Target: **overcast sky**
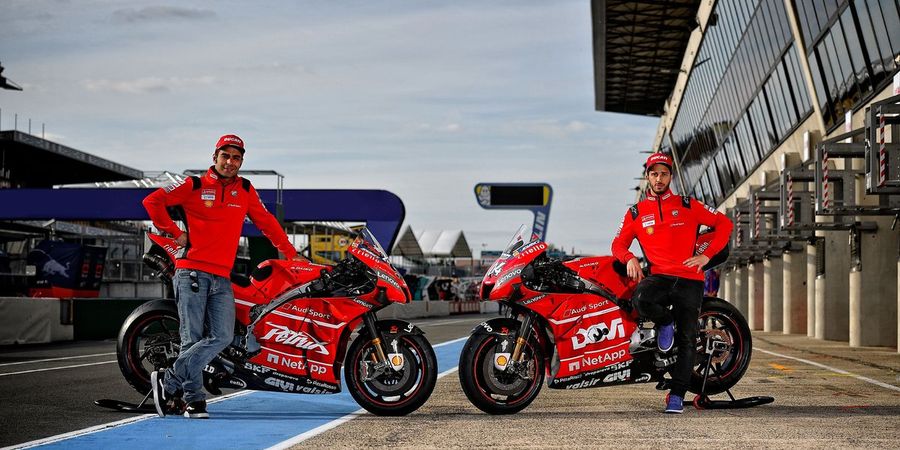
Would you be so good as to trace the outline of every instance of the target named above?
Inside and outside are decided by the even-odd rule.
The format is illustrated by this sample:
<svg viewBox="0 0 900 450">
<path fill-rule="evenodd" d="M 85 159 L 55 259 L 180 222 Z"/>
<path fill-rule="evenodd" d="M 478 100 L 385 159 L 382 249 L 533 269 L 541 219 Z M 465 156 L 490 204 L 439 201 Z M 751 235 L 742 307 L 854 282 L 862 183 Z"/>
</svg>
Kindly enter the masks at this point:
<svg viewBox="0 0 900 450">
<path fill-rule="evenodd" d="M 478 206 L 472 189 L 477 182 L 548 182 L 555 188 L 547 241 L 583 253 L 608 254 L 610 242 L 628 204 L 633 201 L 644 150 L 650 148 L 659 119 L 594 111 L 590 1 L 265 1 L 261 2 L 195 1 L 3 0 L 0 4 L 0 58 L 7 77 L 25 88 L 23 92 L 0 90 L 1 129 L 12 129 L 15 112 L 22 131 L 31 117 L 33 134 L 40 135 L 40 123 L 46 123 L 47 139 L 139 169 L 180 171 L 209 166 L 215 139 L 230 131 L 244 138 L 247 150 L 244 169 L 275 169 L 285 175 L 286 188 L 383 188 L 398 195 L 406 206 L 406 223 L 415 229 L 463 229 L 473 250 L 501 248 L 521 223 L 532 224 L 528 211 L 485 211 Z M 253 179 L 255 185 L 267 187 L 266 179 Z"/>
</svg>

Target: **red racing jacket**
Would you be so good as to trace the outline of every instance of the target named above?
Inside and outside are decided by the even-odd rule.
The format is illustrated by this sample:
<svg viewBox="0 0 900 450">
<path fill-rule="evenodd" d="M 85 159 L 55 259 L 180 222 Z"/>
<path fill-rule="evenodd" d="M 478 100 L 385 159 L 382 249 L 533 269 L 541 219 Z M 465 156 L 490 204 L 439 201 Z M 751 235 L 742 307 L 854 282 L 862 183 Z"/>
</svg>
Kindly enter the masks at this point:
<svg viewBox="0 0 900 450">
<path fill-rule="evenodd" d="M 696 267 L 686 267 L 683 262 L 694 255 L 700 225 L 705 225 L 714 229 L 714 235 L 710 244 L 702 253 L 710 259 L 726 246 L 730 238 L 733 224 L 727 216 L 694 199 L 676 195 L 670 191 L 658 196 L 650 192 L 646 199 L 634 205 L 627 211 L 611 247 L 613 255 L 621 262 L 626 263 L 635 256 L 629 249 L 633 239 L 637 239 L 650 266 L 650 274 L 661 274 L 696 280 L 704 280 L 704 271 L 697 272 Z"/>
<path fill-rule="evenodd" d="M 245 216 L 249 216 L 253 223 L 287 258 L 293 258 L 297 253 L 276 218 L 266 210 L 250 181 L 238 176 L 228 179 L 221 178 L 212 167 L 201 177 L 190 177 L 179 183 L 154 191 L 143 200 L 143 204 L 155 226 L 160 230 L 178 238 L 183 232 L 169 216 L 168 208 L 180 210 L 188 236 L 188 243 L 180 252 L 176 262 L 176 268 L 194 269 L 229 278 L 234 263 Z"/>
</svg>

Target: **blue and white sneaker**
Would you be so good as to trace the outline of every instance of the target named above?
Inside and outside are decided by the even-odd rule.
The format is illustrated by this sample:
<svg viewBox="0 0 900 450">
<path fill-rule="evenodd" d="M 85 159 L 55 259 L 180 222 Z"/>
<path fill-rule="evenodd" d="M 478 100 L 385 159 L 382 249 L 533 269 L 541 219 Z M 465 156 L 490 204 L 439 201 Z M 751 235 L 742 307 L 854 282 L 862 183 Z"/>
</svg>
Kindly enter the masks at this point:
<svg viewBox="0 0 900 450">
<path fill-rule="evenodd" d="M 665 353 L 670 352 L 674 344 L 674 335 L 675 333 L 674 322 L 667 325 L 663 325 L 658 327 L 658 336 L 657 338 L 658 348 L 660 352 Z"/>
<path fill-rule="evenodd" d="M 683 397 L 678 395 L 668 394 L 666 398 L 666 407 L 664 412 L 668 414 L 683 414 Z"/>
</svg>

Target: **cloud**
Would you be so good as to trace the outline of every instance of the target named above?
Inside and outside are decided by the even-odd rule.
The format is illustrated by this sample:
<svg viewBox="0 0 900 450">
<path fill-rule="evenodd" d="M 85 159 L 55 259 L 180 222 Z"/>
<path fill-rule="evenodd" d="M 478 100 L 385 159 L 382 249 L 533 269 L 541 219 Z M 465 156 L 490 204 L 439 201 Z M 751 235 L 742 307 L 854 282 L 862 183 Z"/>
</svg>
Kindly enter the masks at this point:
<svg viewBox="0 0 900 450">
<path fill-rule="evenodd" d="M 184 78 L 174 77 L 165 78 L 155 77 L 147 77 L 131 80 L 112 80 L 102 79 L 96 80 L 90 79 L 82 81 L 82 85 L 88 90 L 94 92 L 110 92 L 126 94 L 142 94 L 165 93 L 180 90 L 184 88 L 213 84 L 216 80 L 213 76 L 203 76 L 201 77 Z"/>
<path fill-rule="evenodd" d="M 171 20 L 202 20 L 214 18 L 216 14 L 213 10 L 186 8 L 169 6 L 150 6 L 139 9 L 130 8 L 113 11 L 111 18 L 114 23 L 129 24 L 139 22 L 170 21 Z"/>
<path fill-rule="evenodd" d="M 504 127 L 514 134 L 525 133 L 542 137 L 555 139 L 571 137 L 578 134 L 595 129 L 594 125 L 578 120 L 539 119 L 512 122 Z"/>
</svg>

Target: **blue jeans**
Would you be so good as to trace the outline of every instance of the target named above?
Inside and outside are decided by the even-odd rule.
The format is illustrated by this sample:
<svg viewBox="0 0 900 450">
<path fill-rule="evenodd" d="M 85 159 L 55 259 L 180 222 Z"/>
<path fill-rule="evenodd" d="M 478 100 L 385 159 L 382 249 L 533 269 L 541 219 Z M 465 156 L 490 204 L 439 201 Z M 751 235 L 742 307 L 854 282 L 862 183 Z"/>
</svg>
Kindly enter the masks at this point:
<svg viewBox="0 0 900 450">
<path fill-rule="evenodd" d="M 166 370 L 164 381 L 166 391 L 172 393 L 183 390 L 183 400 L 188 403 L 206 399 L 203 389 L 203 369 L 214 357 L 233 341 L 235 314 L 234 298 L 230 280 L 226 278 L 198 270 L 188 269 L 177 269 L 173 281 L 180 323 L 181 351 L 173 367 Z"/>
</svg>

